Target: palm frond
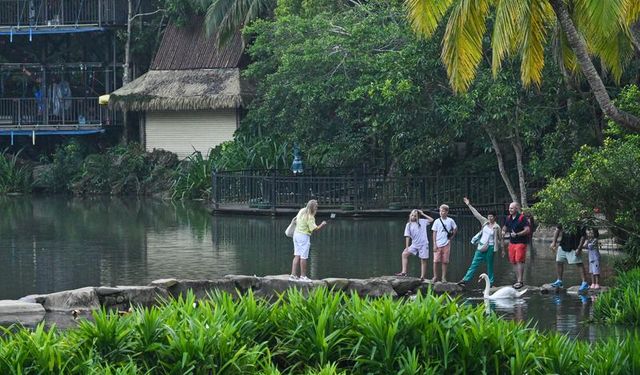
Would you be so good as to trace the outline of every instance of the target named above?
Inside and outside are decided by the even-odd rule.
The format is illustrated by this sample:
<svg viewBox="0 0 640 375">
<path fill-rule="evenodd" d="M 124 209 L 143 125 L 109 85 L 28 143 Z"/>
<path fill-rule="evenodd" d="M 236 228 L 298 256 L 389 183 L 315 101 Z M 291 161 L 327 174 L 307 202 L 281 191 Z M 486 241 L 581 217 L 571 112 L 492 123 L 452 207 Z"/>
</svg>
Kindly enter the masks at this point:
<svg viewBox="0 0 640 375">
<path fill-rule="evenodd" d="M 554 13 L 549 3 L 545 1 L 529 0 L 524 14 L 522 28 L 523 32 L 521 52 L 522 56 L 521 63 L 521 80 L 525 86 L 534 83 L 538 86 L 542 80 L 542 70 L 544 66 L 544 51 L 546 40 L 546 35 L 547 25 L 554 21 Z"/>
<path fill-rule="evenodd" d="M 629 0 L 574 0 L 572 14 L 579 29 L 588 39 L 597 38 L 601 38 L 605 39 L 617 32 L 621 25 L 623 19 L 622 14 L 625 4 Z"/>
<path fill-rule="evenodd" d="M 427 38 L 431 37 L 437 28 L 440 22 L 452 4 L 453 0 L 406 0 L 405 3 L 407 10 L 408 18 L 412 29 L 418 36 Z"/>
<path fill-rule="evenodd" d="M 475 77 L 477 67 L 483 55 L 483 39 L 486 29 L 486 20 L 489 9 L 489 0 L 460 0 L 454 4 L 448 21 L 443 40 L 443 48 L 441 57 L 446 67 L 451 86 L 457 92 L 466 91 Z"/>
<path fill-rule="evenodd" d="M 576 0 L 574 4 L 573 15 L 576 20 L 576 24 L 588 43 L 592 52 L 600 57 L 603 64 L 612 74 L 615 80 L 619 82 L 625 66 L 630 60 L 632 49 L 628 19 L 639 7 L 637 0 L 609 0 L 605 1 L 595 0 Z M 628 15 L 624 12 L 631 13 Z"/>
<path fill-rule="evenodd" d="M 634 0 L 624 0 L 622 15 L 625 17 L 625 21 L 626 25 L 630 26 L 636 22 L 640 19 L 640 1 Z"/>
<path fill-rule="evenodd" d="M 604 47 L 603 45 L 597 46 L 596 52 L 605 67 L 610 70 L 616 83 L 619 83 L 625 68 L 631 60 L 634 52 L 630 39 L 630 30 L 626 29 L 627 30 L 620 30 L 609 38 L 609 42 Z"/>
<path fill-rule="evenodd" d="M 495 78 L 500 68 L 502 61 L 509 55 L 515 54 L 522 38 L 522 20 L 524 16 L 526 2 L 519 0 L 497 0 L 492 38 L 492 72 Z"/>
<path fill-rule="evenodd" d="M 575 54 L 569 45 L 565 34 L 557 22 L 554 26 L 552 38 L 552 52 L 555 60 L 559 67 L 566 72 L 574 75 L 579 72 L 577 61 Z"/>
<path fill-rule="evenodd" d="M 224 44 L 236 31 L 252 21 L 271 12 L 275 7 L 276 3 L 275 0 L 214 0 L 207 9 L 205 17 L 205 23 L 206 31 L 209 35 L 217 33 L 219 36 L 218 40 L 219 44 Z"/>
</svg>

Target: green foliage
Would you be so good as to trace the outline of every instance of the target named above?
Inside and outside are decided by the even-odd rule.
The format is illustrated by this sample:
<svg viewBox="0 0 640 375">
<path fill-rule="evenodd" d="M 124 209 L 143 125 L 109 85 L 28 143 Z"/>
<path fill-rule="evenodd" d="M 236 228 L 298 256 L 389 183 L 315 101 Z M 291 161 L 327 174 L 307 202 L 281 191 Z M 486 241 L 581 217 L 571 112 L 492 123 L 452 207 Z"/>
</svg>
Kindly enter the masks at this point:
<svg viewBox="0 0 640 375">
<path fill-rule="evenodd" d="M 6 148 L 0 154 L 0 194 L 15 193 L 25 193 L 30 192 L 31 188 L 32 172 L 31 166 L 19 158 L 21 150 L 14 154 L 10 154 Z"/>
<path fill-rule="evenodd" d="M 176 199 L 195 198 L 204 198 L 210 196 L 211 190 L 212 162 L 204 158 L 200 152 L 196 152 L 189 156 L 186 161 L 180 164 L 176 174 L 176 178 L 172 187 L 172 198 Z"/>
<path fill-rule="evenodd" d="M 640 88 L 635 83 L 624 87 L 620 92 L 616 98 L 615 101 L 616 106 L 621 110 L 628 112 L 635 115 L 640 115 Z M 623 136 L 628 132 L 623 127 L 609 119 L 608 124 L 607 134 L 616 137 Z"/>
<path fill-rule="evenodd" d="M 42 165 L 43 172 L 39 175 L 36 185 L 47 191 L 60 193 L 67 192 L 77 195 L 138 195 L 166 193 L 170 190 L 178 162 L 176 155 L 165 151 L 155 151 L 149 154 L 138 144 L 133 143 L 126 146 L 119 145 L 106 150 L 100 153 L 90 154 L 85 156 L 85 152 L 77 142 L 73 141 L 65 145 L 58 147 L 52 158 L 52 163 Z"/>
<path fill-rule="evenodd" d="M 549 185 L 538 194 L 541 201 L 533 207 L 540 221 L 548 223 L 559 223 L 568 228 L 575 226 L 579 220 L 593 222 L 609 227 L 620 240 L 626 243 L 627 250 L 634 254 L 640 254 L 638 250 L 634 250 L 640 242 L 640 224 L 637 219 L 640 215 L 640 177 L 637 172 L 640 168 L 640 136 L 635 135 L 620 139 L 606 139 L 602 148 L 583 146 L 579 153 L 575 156 L 573 165 L 565 177 L 552 180 Z M 603 216 L 596 215 L 595 211 L 601 212 Z"/>
<path fill-rule="evenodd" d="M 252 139 L 252 138 L 240 135 L 235 140 L 226 142 L 212 149 L 209 156 L 215 170 L 233 170 L 256 169 L 288 169 L 290 165 L 292 157 L 292 149 L 288 143 L 268 138 Z"/>
<path fill-rule="evenodd" d="M 281 0 L 277 2 L 277 6 L 275 10 L 275 14 L 277 17 L 281 17 L 293 15 L 308 18 L 324 13 L 337 13 L 345 10 L 347 3 L 342 0 Z"/>
<path fill-rule="evenodd" d="M 331 2 L 291 2 L 284 3 L 277 11 L 278 16 L 274 21 L 258 20 L 244 30 L 253 42 L 248 50 L 254 62 L 247 69 L 246 76 L 259 82 L 256 98 L 252 103 L 239 132 L 257 140 L 264 136 L 277 142 L 300 145 L 305 163 L 311 167 L 350 167 L 367 163 L 372 166 L 399 171 L 424 171 L 427 159 L 431 170 L 447 157 L 457 130 L 449 126 L 438 115 L 436 98 L 452 95 L 446 87 L 446 77 L 438 59 L 436 43 L 425 43 L 411 37 L 401 5 L 380 1 L 352 5 L 336 13 L 313 10 L 315 6 L 332 8 Z"/>
<path fill-rule="evenodd" d="M 208 199 L 211 194 L 211 179 L 213 170 L 237 170 L 258 169 L 262 170 L 281 169 L 288 169 L 292 153 L 288 143 L 279 143 L 273 140 L 266 138 L 255 140 L 240 135 L 235 140 L 225 142 L 210 150 L 207 159 L 199 152 L 192 154 L 178 167 L 171 190 L 173 199 Z"/>
<path fill-rule="evenodd" d="M 204 14 L 207 5 L 212 2 L 205 0 L 162 0 L 164 9 L 171 20 L 175 22 L 178 26 L 182 26 L 186 25 L 191 17 Z"/>
<path fill-rule="evenodd" d="M 66 144 L 57 147 L 53 155 L 49 168 L 38 177 L 37 184 L 41 186 L 46 186 L 47 191 L 56 192 L 66 192 L 71 190 L 71 185 L 75 176 L 81 169 L 84 156 L 84 151 L 82 146 L 74 140 Z"/>
<path fill-rule="evenodd" d="M 93 154 L 86 157 L 81 167 L 78 175 L 74 176 L 71 188 L 75 195 L 94 194 L 109 194 L 116 195 L 141 193 L 143 179 L 149 174 L 149 166 L 146 162 L 146 154 L 143 148 L 137 144 L 131 144 L 127 146 L 116 146 L 101 154 Z"/>
<path fill-rule="evenodd" d="M 606 292 L 601 294 L 596 300 L 593 311 L 593 319 L 611 324 L 626 324 L 640 326 L 640 268 L 636 268 L 625 272 L 619 273 L 615 279 L 615 286 Z"/>
<path fill-rule="evenodd" d="M 0 338 L 0 372 L 10 374 L 131 374 L 135 373 L 150 374 L 237 374 L 241 373 L 280 374 L 298 373 L 315 375 L 389 373 L 407 374 L 478 373 L 546 374 L 551 373 L 596 373 L 619 374 L 636 373 L 640 368 L 637 352 L 640 347 L 640 339 L 636 334 L 592 345 L 554 333 L 543 333 L 522 324 L 503 320 L 493 314 L 486 316 L 482 308 L 460 304 L 446 296 L 420 295 L 414 300 L 370 299 L 319 288 L 304 293 L 295 289 L 289 290 L 272 303 L 254 297 L 251 293 L 236 297 L 219 291 L 195 305 L 195 297 L 191 291 L 158 307 L 137 308 L 123 317 L 103 310 L 94 312 L 94 321 L 81 321 L 78 327 L 59 333 L 55 328 L 45 331 L 43 323 L 33 331 L 18 327 L 5 328 Z M 635 274 L 634 281 L 640 280 L 640 274 Z"/>
</svg>

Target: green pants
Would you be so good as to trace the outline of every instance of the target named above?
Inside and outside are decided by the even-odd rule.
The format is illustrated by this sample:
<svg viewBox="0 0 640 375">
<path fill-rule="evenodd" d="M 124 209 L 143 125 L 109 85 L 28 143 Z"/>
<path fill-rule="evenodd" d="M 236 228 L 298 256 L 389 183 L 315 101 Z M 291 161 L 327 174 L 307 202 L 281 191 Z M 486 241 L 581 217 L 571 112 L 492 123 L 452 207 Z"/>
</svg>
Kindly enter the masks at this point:
<svg viewBox="0 0 640 375">
<path fill-rule="evenodd" d="M 478 267 L 482 262 L 486 262 L 487 274 L 489 278 L 491 285 L 494 285 L 493 261 L 494 253 L 494 245 L 489 245 L 487 251 L 483 252 L 476 250 L 471 264 L 466 273 L 463 279 L 465 282 L 469 282 L 473 277 Z"/>
</svg>

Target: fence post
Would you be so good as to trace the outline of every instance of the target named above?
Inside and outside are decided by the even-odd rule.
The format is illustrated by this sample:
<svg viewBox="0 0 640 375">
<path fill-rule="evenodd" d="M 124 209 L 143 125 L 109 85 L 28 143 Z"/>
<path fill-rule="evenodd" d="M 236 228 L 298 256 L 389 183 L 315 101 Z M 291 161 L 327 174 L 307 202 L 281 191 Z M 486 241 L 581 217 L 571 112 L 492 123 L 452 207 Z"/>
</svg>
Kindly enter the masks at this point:
<svg viewBox="0 0 640 375">
<path fill-rule="evenodd" d="M 496 175 L 495 171 L 492 175 L 493 183 L 492 182 L 493 190 L 493 201 L 494 205 L 497 205 L 497 186 Z"/>
<path fill-rule="evenodd" d="M 353 178 L 354 194 L 354 200 L 353 204 L 354 206 L 354 210 L 358 210 L 358 204 L 360 200 L 359 197 L 360 193 L 359 180 L 357 170 L 354 170 Z"/>
<path fill-rule="evenodd" d="M 275 168 L 272 173 L 272 177 L 271 206 L 272 214 L 276 214 L 276 195 L 277 197 L 276 190 L 277 175 L 277 171 Z"/>
<path fill-rule="evenodd" d="M 217 178 L 217 174 L 215 169 L 212 169 L 212 198 L 214 206 L 214 209 L 218 210 L 219 204 L 218 183 Z"/>
</svg>

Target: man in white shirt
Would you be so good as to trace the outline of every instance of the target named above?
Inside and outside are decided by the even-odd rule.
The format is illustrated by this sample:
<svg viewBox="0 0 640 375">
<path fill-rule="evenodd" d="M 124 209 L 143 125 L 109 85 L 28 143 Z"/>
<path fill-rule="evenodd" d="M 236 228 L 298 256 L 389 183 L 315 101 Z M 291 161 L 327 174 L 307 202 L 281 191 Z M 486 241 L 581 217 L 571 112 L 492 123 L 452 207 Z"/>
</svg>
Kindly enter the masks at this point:
<svg viewBox="0 0 640 375">
<path fill-rule="evenodd" d="M 432 279 L 432 283 L 438 282 L 437 267 L 438 263 L 441 263 L 442 273 L 441 282 L 447 282 L 446 276 L 447 268 L 449 262 L 450 246 L 451 241 L 457 232 L 457 226 L 454 220 L 448 217 L 449 206 L 445 204 L 442 204 L 439 209 L 440 217 L 434 221 L 432 225 L 433 237 L 433 250 L 434 256 L 433 271 L 434 275 Z"/>
</svg>

